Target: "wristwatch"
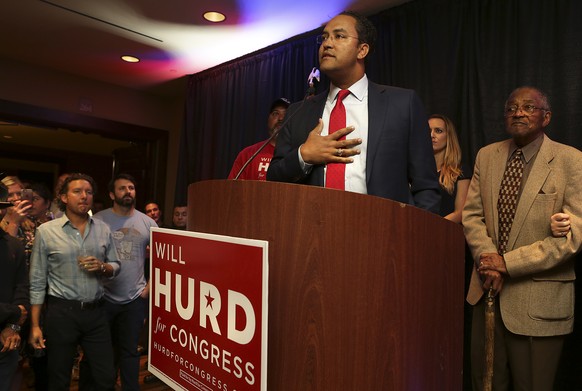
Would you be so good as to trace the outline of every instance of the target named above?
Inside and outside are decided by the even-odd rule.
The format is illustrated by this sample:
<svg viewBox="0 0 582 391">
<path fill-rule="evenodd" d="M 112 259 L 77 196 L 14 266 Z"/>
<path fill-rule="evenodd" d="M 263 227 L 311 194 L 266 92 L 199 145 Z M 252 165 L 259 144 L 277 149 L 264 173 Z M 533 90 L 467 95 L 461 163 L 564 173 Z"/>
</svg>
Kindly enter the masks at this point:
<svg viewBox="0 0 582 391">
<path fill-rule="evenodd" d="M 13 324 L 9 323 L 11 324 L 7 324 L 7 328 L 8 327 L 14 331 L 16 332 L 20 332 L 21 330 L 21 326 L 17 324 Z"/>
</svg>

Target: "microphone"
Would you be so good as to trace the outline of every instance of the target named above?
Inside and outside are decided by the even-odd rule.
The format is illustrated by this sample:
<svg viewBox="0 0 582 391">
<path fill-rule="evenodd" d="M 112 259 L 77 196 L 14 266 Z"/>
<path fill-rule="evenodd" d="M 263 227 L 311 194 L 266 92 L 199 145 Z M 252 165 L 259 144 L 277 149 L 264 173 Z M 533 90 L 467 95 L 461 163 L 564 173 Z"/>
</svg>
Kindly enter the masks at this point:
<svg viewBox="0 0 582 391">
<path fill-rule="evenodd" d="M 275 129 L 271 135 L 244 164 L 233 179 L 237 181 L 242 173 L 246 168 L 253 160 L 271 141 L 277 137 L 281 129 L 286 126 L 290 119 L 296 115 L 302 108 L 307 98 L 310 94 L 309 89 L 301 101 L 301 104 L 297 110 L 290 115 L 286 117 L 281 126 Z"/>
</svg>

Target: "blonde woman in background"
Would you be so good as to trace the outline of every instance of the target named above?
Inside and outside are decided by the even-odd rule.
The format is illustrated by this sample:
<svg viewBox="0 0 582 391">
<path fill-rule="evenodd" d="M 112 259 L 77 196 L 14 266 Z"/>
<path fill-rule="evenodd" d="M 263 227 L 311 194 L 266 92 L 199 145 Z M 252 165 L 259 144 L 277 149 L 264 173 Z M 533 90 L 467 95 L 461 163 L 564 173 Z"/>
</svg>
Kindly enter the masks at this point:
<svg viewBox="0 0 582 391">
<path fill-rule="evenodd" d="M 429 124 L 435 161 L 438 172 L 441 196 L 441 205 L 439 213 L 442 217 L 457 223 L 461 223 L 461 216 L 472 174 L 471 166 L 461 163 L 461 152 L 454 124 L 449 118 L 441 114 L 434 114 L 429 117 Z"/>
<path fill-rule="evenodd" d="M 459 224 L 461 223 L 461 217 L 472 174 L 471 165 L 461 164 L 461 152 L 454 124 L 448 117 L 440 114 L 434 114 L 429 117 L 429 124 L 435 161 L 437 170 L 441 196 L 440 216 Z M 465 302 L 464 313 L 464 350 L 463 355 L 464 375 L 463 379 L 464 389 L 470 388 L 470 342 L 471 320 L 472 307 Z M 466 248 L 465 277 L 465 292 L 466 292 L 473 262 Z"/>
</svg>

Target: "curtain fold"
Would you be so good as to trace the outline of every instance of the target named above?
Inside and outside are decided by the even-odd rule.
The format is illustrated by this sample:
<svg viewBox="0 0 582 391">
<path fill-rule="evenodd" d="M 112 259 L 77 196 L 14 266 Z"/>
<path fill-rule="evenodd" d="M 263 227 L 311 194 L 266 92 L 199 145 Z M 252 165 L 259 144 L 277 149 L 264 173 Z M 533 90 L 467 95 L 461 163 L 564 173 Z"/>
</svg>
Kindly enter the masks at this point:
<svg viewBox="0 0 582 391">
<path fill-rule="evenodd" d="M 191 76 L 189 82 L 185 110 L 184 125 L 181 137 L 177 186 L 174 202 L 185 203 L 188 184 L 200 180 L 226 178 L 239 151 L 245 147 L 268 138 L 267 121 L 270 106 L 275 99 L 284 97 L 293 102 L 301 99 L 305 96 L 308 86 L 307 79 L 313 67 L 318 66 L 316 35 L 321 31 L 315 30 L 301 36 L 258 52 Z"/>
</svg>

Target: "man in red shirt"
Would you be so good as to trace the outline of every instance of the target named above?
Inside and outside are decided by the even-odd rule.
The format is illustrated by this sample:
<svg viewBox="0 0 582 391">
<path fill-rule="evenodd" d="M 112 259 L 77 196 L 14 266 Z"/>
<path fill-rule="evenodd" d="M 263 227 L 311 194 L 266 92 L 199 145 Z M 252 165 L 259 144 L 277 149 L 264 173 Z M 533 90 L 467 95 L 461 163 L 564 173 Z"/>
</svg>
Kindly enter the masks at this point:
<svg viewBox="0 0 582 391">
<path fill-rule="evenodd" d="M 273 155 L 276 142 L 275 136 L 263 149 L 248 165 L 241 174 L 238 179 L 251 180 L 266 180 L 266 174 Z M 289 100 L 285 98 L 279 98 L 272 103 L 267 122 L 269 137 L 280 127 L 286 114 L 286 110 L 290 104 Z M 229 174 L 228 179 L 234 179 L 243 166 L 259 148 L 266 142 L 262 141 L 245 148 L 241 151 L 236 158 Z"/>
</svg>

